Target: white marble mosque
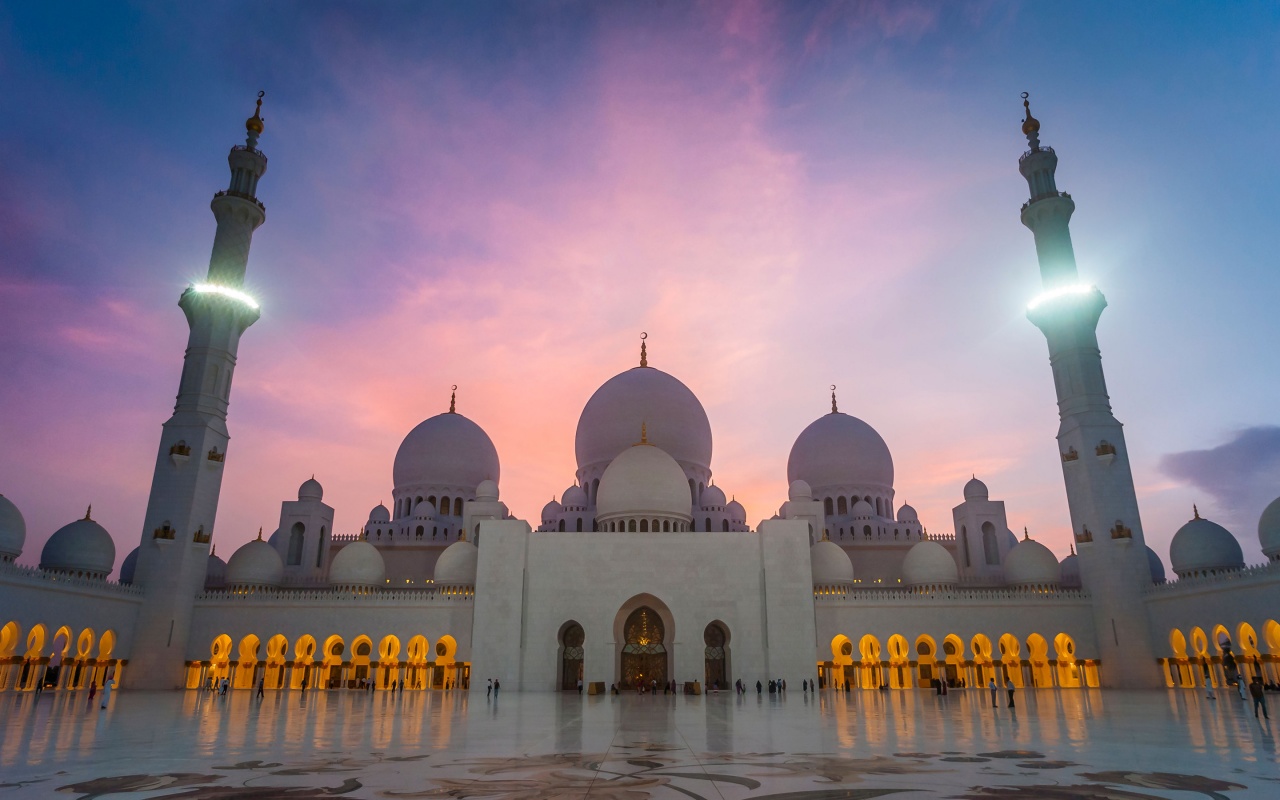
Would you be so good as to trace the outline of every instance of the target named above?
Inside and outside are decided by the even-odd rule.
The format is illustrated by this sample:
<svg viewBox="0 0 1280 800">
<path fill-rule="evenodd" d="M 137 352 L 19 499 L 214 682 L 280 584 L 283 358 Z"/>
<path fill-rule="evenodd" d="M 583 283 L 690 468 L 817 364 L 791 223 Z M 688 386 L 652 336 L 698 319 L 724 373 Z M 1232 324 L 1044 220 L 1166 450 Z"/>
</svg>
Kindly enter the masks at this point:
<svg viewBox="0 0 1280 800">
<path fill-rule="evenodd" d="M 260 113 L 247 120 L 247 140 L 230 151 L 231 184 L 211 201 L 217 226 L 207 281 L 187 288 L 178 300 L 191 328 L 174 413 L 163 426 L 145 520 L 137 545 L 118 562 L 113 538 L 89 513 L 53 533 L 34 567 L 18 565 L 27 531 L 19 508 L 0 498 L 0 692 L 83 691 L 112 677 L 124 690 L 198 687 L 226 677 L 236 689 L 312 689 L 403 684 L 405 690 L 485 689 L 487 678 L 499 678 L 507 691 L 548 692 L 585 686 L 589 694 L 666 680 L 704 688 L 769 680 L 895 690 L 930 687 L 938 679 L 966 686 L 1157 688 L 1221 685 L 1236 671 L 1280 683 L 1280 499 L 1265 510 L 1256 531 L 1270 563 L 1246 567 L 1235 535 L 1196 512 L 1171 541 L 1172 579 L 1146 544 L 1124 434 L 1110 408 L 1095 330 L 1107 300 L 1078 277 L 1068 227 L 1075 201 L 1055 185 L 1057 154 L 1039 143 L 1039 124 L 1027 109 L 1023 130 L 1030 145 L 1018 163 L 1031 192 L 1020 219 L 1033 232 L 1045 291 L 1027 310 L 1048 343 L 1061 420 L 1057 438 L 1074 536 L 1073 553 L 1060 563 L 1047 547 L 1008 527 L 1005 507 L 977 477 L 958 489 L 951 520 L 923 520 L 895 495 L 892 451 L 871 424 L 832 407 L 798 434 L 786 467 L 789 494 L 769 517 L 751 524 L 747 510 L 713 480 L 711 423 L 697 397 L 677 378 L 649 364 L 645 342 L 637 366 L 607 379 L 585 403 L 576 432 L 577 473 L 533 523 L 514 517 L 500 499 L 500 451 L 481 426 L 451 407 L 410 430 L 394 457 L 391 507 L 375 505 L 358 535 L 335 535 L 335 513 L 314 476 L 281 505 L 279 526 L 222 559 L 211 550 L 223 471 L 236 465 L 228 446 L 227 409 L 240 336 L 259 318 L 259 306 L 241 290 L 253 232 L 266 220 L 257 185 L 267 168 Z M 645 558 L 632 558 L 639 537 Z"/>
</svg>

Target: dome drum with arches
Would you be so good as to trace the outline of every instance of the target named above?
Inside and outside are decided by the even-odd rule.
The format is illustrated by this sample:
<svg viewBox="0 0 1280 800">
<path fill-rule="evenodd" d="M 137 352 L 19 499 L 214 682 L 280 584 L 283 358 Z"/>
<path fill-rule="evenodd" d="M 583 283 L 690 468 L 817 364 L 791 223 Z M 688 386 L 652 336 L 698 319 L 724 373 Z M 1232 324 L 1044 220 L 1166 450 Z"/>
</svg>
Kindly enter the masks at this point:
<svg viewBox="0 0 1280 800">
<path fill-rule="evenodd" d="M 466 417 L 454 411 L 450 411 L 430 418 L 417 425 L 404 439 L 395 457 L 393 469 L 395 517 L 402 518 L 411 512 L 419 499 L 431 496 L 447 496 L 474 500 L 477 487 L 489 480 L 496 485 L 500 478 L 500 466 L 497 451 L 491 439 L 481 427 Z"/>
<path fill-rule="evenodd" d="M 892 508 L 894 472 L 892 457 L 886 443 L 874 428 L 859 418 L 834 410 L 808 425 L 795 440 L 788 459 L 787 474 L 789 483 L 802 479 L 812 488 L 815 498 L 837 495 L 880 498 L 889 503 L 888 508 Z M 883 514 L 891 516 L 891 509 Z"/>
</svg>

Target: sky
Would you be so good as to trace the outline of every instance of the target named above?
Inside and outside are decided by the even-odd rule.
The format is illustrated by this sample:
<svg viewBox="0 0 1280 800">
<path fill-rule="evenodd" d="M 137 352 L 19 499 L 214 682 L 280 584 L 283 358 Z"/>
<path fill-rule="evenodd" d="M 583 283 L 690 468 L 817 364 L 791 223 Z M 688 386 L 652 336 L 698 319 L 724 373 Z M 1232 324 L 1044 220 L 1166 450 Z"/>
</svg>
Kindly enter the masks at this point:
<svg viewBox="0 0 1280 800">
<path fill-rule="evenodd" d="M 171 412 L 188 330 L 176 298 L 206 271 L 215 226 L 207 202 L 229 180 L 225 157 L 263 89 L 266 223 L 255 235 L 246 282 L 263 314 L 242 340 L 228 423 L 232 434 L 214 537 L 220 556 L 278 524 L 280 506 L 314 473 L 341 533 L 356 533 L 378 501 L 390 502 L 392 461 L 401 438 L 421 420 L 446 410 L 455 383 L 459 410 L 487 430 L 501 456 L 503 501 L 528 520 L 573 482 L 576 416 L 599 384 L 637 363 L 640 331 L 648 331 L 649 363 L 678 377 L 702 400 L 713 426 L 715 483 L 744 503 L 753 526 L 786 500 L 786 456 L 799 431 L 829 408 L 829 385 L 837 384 L 841 409 L 874 425 L 894 453 L 896 501 L 913 504 L 930 533 L 948 533 L 964 482 L 975 473 L 1007 507 L 1009 523 L 1066 556 L 1071 530 L 1055 438 L 1057 413 L 1045 342 L 1024 311 L 1040 285 L 1032 237 L 1017 216 L 1028 190 L 1017 170 L 1023 90 L 1059 158 L 1058 183 L 1078 203 L 1071 227 L 1081 275 L 1109 298 L 1098 331 L 1115 414 L 1124 423 L 1147 540 L 1161 556 L 1194 505 L 1238 536 L 1248 563 L 1260 563 L 1256 519 L 1280 490 L 1280 420 L 1274 235 L 1280 165 L 1280 4 L 913 2 L 28 3 L 0 1 L 0 80 L 10 121 L 0 131 L 0 491 L 22 510 L 29 530 L 22 562 L 36 564 L 43 541 L 89 506 L 117 542 L 117 564 L 139 540 L 161 424 Z"/>
</svg>

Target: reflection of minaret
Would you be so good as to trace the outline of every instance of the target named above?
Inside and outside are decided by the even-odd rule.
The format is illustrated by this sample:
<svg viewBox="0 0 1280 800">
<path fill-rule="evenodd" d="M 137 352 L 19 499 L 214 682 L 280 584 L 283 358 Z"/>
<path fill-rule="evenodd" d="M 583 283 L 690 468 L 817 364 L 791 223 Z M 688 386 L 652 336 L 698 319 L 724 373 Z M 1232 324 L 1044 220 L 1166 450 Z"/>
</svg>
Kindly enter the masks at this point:
<svg viewBox="0 0 1280 800">
<path fill-rule="evenodd" d="M 1039 122 L 1032 116 L 1024 93 L 1026 117 L 1022 126 L 1031 148 L 1020 157 L 1019 168 L 1030 188 L 1030 200 L 1022 207 L 1021 221 L 1034 233 L 1044 292 L 1028 306 L 1028 318 L 1046 335 L 1060 414 L 1058 443 L 1082 580 L 1092 599 L 1104 686 L 1153 687 L 1159 679 L 1142 592 L 1152 581 L 1123 430 L 1111 411 L 1095 329 L 1106 302 L 1098 288 L 1079 282 L 1068 224 L 1076 205 L 1069 195 L 1056 189 L 1057 156 L 1052 149 L 1039 145 Z"/>
<path fill-rule="evenodd" d="M 259 306 L 242 288 L 253 231 L 265 221 L 265 208 L 256 198 L 257 182 L 267 169 L 267 158 L 255 147 L 263 128 L 260 93 L 256 113 L 246 121 L 246 145 L 233 147 L 228 158 L 231 171 L 230 188 L 216 194 L 210 205 L 218 224 L 206 282 L 189 286 L 178 300 L 191 328 L 174 412 L 163 428 L 142 535 L 134 581 L 147 595 L 137 621 L 131 650 L 129 684 L 143 688 L 173 688 L 181 685 L 194 595 L 202 591 L 229 438 L 225 422 L 240 335 L 259 318 Z"/>
</svg>

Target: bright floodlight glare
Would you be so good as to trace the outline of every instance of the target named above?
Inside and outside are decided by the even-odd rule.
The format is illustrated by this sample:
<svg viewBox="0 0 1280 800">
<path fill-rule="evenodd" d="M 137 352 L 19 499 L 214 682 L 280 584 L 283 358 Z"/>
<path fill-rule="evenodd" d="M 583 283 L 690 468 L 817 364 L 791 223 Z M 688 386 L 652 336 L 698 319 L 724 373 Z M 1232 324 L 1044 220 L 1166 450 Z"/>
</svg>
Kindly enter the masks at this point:
<svg viewBox="0 0 1280 800">
<path fill-rule="evenodd" d="M 259 304 L 255 299 L 246 293 L 233 288 L 228 287 L 215 284 L 203 283 L 192 285 L 192 289 L 197 292 L 204 293 L 218 294 L 238 301 L 253 309 L 259 309 Z"/>
<path fill-rule="evenodd" d="M 1093 284 L 1075 284 L 1046 291 L 1035 297 L 1027 306 L 1028 310 L 1032 310 L 1045 303 L 1065 296 L 1089 294 L 1097 289 Z"/>
</svg>

